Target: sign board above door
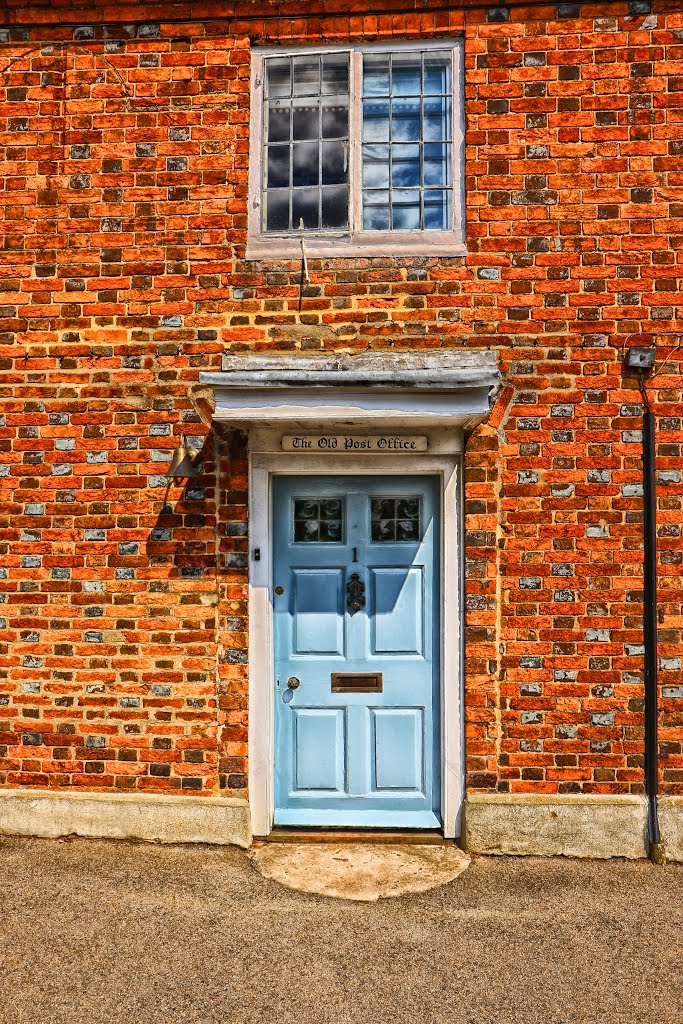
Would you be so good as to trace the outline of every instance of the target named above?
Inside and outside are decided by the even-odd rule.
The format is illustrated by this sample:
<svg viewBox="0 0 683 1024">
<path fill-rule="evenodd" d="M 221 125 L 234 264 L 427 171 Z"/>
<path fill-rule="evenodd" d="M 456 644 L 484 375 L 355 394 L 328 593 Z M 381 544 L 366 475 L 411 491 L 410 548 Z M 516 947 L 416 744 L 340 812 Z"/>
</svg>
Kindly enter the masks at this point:
<svg viewBox="0 0 683 1024">
<path fill-rule="evenodd" d="M 428 438 L 422 435 L 402 435 L 384 434 L 382 435 L 286 435 L 282 437 L 282 450 L 287 451 L 325 453 L 329 452 L 354 454 L 361 453 L 396 453 L 409 454 L 428 451 Z"/>
</svg>

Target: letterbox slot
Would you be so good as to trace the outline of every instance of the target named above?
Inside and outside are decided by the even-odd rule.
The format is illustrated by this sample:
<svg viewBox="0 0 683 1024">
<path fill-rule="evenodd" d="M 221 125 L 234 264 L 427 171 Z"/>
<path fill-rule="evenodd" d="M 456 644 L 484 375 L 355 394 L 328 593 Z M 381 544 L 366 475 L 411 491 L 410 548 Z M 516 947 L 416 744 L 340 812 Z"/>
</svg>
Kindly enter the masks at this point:
<svg viewBox="0 0 683 1024">
<path fill-rule="evenodd" d="M 365 692 L 378 693 L 383 692 L 383 677 L 381 673 L 331 673 L 331 688 L 332 692 L 343 693 L 361 693 Z"/>
</svg>

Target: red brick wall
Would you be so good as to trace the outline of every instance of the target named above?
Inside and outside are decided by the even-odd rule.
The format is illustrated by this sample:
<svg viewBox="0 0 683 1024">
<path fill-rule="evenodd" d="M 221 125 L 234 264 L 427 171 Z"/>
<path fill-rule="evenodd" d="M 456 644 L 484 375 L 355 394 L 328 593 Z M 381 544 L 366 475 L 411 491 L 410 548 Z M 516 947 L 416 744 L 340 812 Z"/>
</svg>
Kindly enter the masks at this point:
<svg viewBox="0 0 683 1024">
<path fill-rule="evenodd" d="M 331 5 L 239 4 L 239 20 L 230 20 L 231 5 L 8 4 L 15 26 L 0 33 L 3 248 L 0 259 L 0 371 L 2 375 L 0 557 L 0 778 L 2 784 L 243 794 L 247 779 L 246 462 L 241 437 L 209 429 L 198 414 L 195 389 L 200 369 L 217 369 L 224 349 L 473 347 L 498 350 L 505 383 L 491 420 L 469 440 L 467 456 L 467 744 L 470 788 L 546 792 L 636 792 L 642 790 L 641 519 L 638 392 L 620 370 L 624 345 L 657 341 L 660 370 L 650 389 L 658 420 L 663 781 L 668 792 L 683 792 L 681 352 L 680 255 L 683 238 L 683 7 L 668 3 L 647 14 L 629 14 L 626 4 L 452 11 L 428 0 L 414 14 L 339 0 L 328 17 Z M 467 258 L 311 261 L 312 282 L 298 313 L 299 265 L 245 262 L 250 43 L 465 35 L 467 138 Z M 167 493 L 162 474 L 183 432 L 202 447 L 203 475 Z"/>
</svg>

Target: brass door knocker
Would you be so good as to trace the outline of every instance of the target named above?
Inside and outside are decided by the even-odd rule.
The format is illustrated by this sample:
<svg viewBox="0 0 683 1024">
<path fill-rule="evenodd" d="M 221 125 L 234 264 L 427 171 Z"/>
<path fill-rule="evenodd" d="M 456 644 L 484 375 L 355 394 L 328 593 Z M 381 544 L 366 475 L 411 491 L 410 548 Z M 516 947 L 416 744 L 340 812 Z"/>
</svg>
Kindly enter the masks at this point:
<svg viewBox="0 0 683 1024">
<path fill-rule="evenodd" d="M 365 605 L 365 585 L 358 573 L 353 573 L 346 587 L 348 596 L 347 601 L 347 606 L 353 615 Z"/>
</svg>

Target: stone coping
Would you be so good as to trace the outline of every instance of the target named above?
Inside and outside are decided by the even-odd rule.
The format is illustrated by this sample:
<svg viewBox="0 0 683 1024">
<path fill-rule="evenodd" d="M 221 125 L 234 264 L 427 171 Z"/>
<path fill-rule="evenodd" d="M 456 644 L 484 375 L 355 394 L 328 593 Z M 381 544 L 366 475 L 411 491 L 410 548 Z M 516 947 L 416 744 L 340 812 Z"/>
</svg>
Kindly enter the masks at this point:
<svg viewBox="0 0 683 1024">
<path fill-rule="evenodd" d="M 578 794 L 553 795 L 537 794 L 484 794 L 472 793 L 467 796 L 464 808 L 464 844 L 469 853 L 508 855 L 567 856 L 593 858 L 624 857 L 632 860 L 646 857 L 647 804 L 644 797 L 636 795 Z"/>
<path fill-rule="evenodd" d="M 91 838 L 115 838 L 170 843 L 205 843 L 249 847 L 251 840 L 249 803 L 235 798 L 175 796 L 156 794 L 129 794 L 0 788 L 0 835 L 25 835 L 52 838 L 73 834 Z"/>
</svg>

